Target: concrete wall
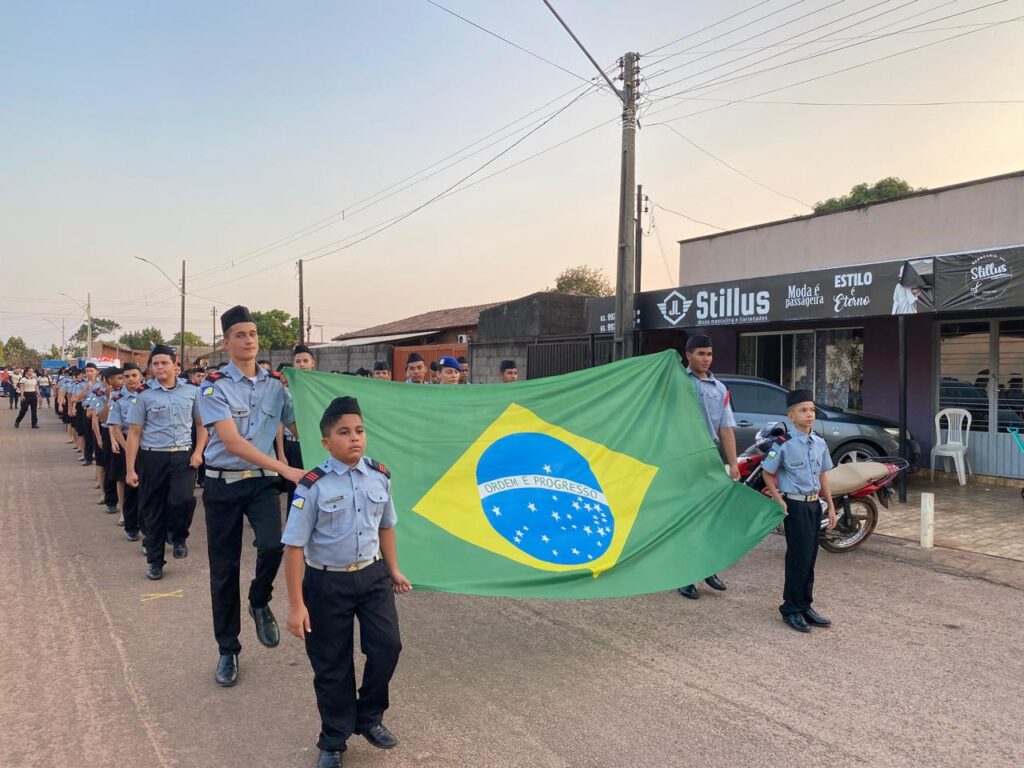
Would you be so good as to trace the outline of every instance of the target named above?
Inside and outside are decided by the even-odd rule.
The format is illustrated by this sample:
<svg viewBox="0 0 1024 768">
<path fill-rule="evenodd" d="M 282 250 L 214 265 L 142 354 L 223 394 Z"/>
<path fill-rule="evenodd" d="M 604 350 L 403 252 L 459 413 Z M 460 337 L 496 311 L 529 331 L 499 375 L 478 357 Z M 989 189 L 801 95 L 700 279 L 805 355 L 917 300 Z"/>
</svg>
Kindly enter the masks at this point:
<svg viewBox="0 0 1024 768">
<path fill-rule="evenodd" d="M 535 339 L 539 337 L 572 336 L 582 335 L 586 332 L 585 303 L 587 297 L 550 292 L 540 292 L 484 311 L 480 315 L 475 341 L 482 343 L 509 340 Z"/>
<path fill-rule="evenodd" d="M 324 372 L 335 370 L 340 372 L 349 371 L 355 372 L 360 366 L 370 370 L 378 359 L 392 363 L 392 346 L 387 344 L 378 345 L 348 346 L 325 345 L 312 348 L 317 359 L 317 370 Z M 292 350 L 260 350 L 257 358 L 269 360 L 273 369 L 283 362 L 292 363 Z M 223 351 L 211 355 L 212 365 L 230 359 Z"/>
<path fill-rule="evenodd" d="M 529 342 L 523 341 L 498 341 L 500 342 L 478 343 L 470 345 L 468 358 L 471 364 L 470 379 L 474 384 L 496 383 L 500 381 L 500 372 L 499 367 L 502 360 L 507 359 L 516 360 L 520 381 L 528 378 L 527 362 Z"/>
<path fill-rule="evenodd" d="M 684 286 L 849 265 L 895 260 L 1024 243 L 1024 174 L 1016 174 L 832 214 L 796 218 L 789 222 L 763 225 L 680 243 L 680 284 Z"/>
</svg>

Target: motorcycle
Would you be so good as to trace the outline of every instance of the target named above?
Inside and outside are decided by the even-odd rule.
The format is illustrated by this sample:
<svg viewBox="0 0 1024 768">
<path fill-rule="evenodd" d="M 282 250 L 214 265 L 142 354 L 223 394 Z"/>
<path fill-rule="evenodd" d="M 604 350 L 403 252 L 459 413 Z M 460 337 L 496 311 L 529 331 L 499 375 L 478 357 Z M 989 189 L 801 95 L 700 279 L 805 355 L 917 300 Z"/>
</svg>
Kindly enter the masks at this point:
<svg viewBox="0 0 1024 768">
<path fill-rule="evenodd" d="M 876 498 L 887 508 L 889 494 L 894 492 L 891 486 L 896 477 L 909 467 L 909 462 L 901 458 L 881 457 L 876 461 L 847 463 L 839 465 L 826 473 L 837 513 L 837 521 L 834 529 L 828 530 L 827 502 L 823 499 L 819 500 L 822 512 L 820 527 L 819 545 L 827 551 L 837 553 L 852 551 L 868 539 L 876 527 L 879 513 Z M 787 430 L 779 425 L 760 431 L 753 445 L 738 457 L 741 482 L 766 496 L 770 495 L 763 479 L 763 459 L 777 438 L 787 434 Z M 782 532 L 781 524 L 777 532 Z"/>
</svg>

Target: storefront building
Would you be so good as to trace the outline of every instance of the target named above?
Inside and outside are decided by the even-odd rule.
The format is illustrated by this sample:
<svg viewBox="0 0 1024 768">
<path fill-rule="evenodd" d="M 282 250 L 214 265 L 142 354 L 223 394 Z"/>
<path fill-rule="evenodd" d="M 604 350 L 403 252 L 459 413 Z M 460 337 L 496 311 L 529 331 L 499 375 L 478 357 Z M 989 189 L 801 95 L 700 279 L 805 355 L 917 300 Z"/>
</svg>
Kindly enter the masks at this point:
<svg viewBox="0 0 1024 768">
<path fill-rule="evenodd" d="M 972 415 L 969 456 L 977 475 L 1024 478 L 1024 457 L 1007 428 L 1024 427 L 1024 176 L 1023 172 L 947 187 L 837 213 L 808 216 L 681 242 L 679 288 L 641 293 L 637 298 L 640 346 L 645 352 L 672 345 L 681 350 L 687 336 L 700 331 L 714 340 L 717 371 L 762 377 L 788 388 L 810 388 L 822 405 L 865 411 L 896 420 L 899 416 L 901 327 L 905 338 L 906 426 L 922 445 L 924 465 L 935 439 L 935 413 L 944 408 L 964 408 Z M 613 303 L 595 299 L 588 306 L 588 331 L 600 336 L 614 329 Z"/>
</svg>

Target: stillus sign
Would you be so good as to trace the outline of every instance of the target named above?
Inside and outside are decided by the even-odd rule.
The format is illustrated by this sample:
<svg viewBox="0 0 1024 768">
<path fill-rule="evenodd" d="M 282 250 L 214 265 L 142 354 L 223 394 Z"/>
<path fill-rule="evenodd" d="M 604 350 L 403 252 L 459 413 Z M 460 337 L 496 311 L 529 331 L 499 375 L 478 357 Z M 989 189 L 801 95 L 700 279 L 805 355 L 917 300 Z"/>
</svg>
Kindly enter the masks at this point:
<svg viewBox="0 0 1024 768">
<path fill-rule="evenodd" d="M 637 295 L 637 329 L 644 330 L 738 325 L 768 322 L 835 319 L 966 310 L 1024 305 L 1024 245 L 943 256 L 875 263 L 643 292 Z M 610 332 L 608 314 L 614 312 L 614 298 L 600 298 L 587 301 L 587 330 L 595 334 Z"/>
</svg>

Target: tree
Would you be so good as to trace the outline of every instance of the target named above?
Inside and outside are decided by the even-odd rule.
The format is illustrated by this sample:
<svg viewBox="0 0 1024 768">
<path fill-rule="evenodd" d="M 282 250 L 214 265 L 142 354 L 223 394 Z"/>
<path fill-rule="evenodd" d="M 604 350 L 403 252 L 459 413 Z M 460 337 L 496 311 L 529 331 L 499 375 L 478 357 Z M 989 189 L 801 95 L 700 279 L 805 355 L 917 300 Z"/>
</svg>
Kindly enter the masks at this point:
<svg viewBox="0 0 1024 768">
<path fill-rule="evenodd" d="M 11 336 L 6 343 L 0 343 L 0 361 L 4 365 L 12 367 L 39 367 L 42 357 L 38 351 L 27 346 L 21 337 Z"/>
<path fill-rule="evenodd" d="M 66 350 L 70 356 L 82 356 L 85 352 L 85 346 L 88 336 L 88 328 L 86 323 L 83 323 L 75 333 L 69 338 Z M 115 321 L 102 318 L 92 317 L 92 335 L 94 340 L 100 336 L 110 334 L 122 327 Z"/>
<path fill-rule="evenodd" d="M 907 182 L 897 177 L 887 177 L 873 184 L 863 183 L 852 187 L 849 194 L 839 197 L 835 197 L 816 203 L 813 208 L 816 213 L 834 212 L 844 210 L 879 201 L 896 199 L 924 189 L 916 190 Z"/>
<path fill-rule="evenodd" d="M 299 332 L 299 319 L 282 310 L 274 309 L 264 312 L 252 312 L 253 318 L 257 326 L 260 342 L 260 349 L 290 349 L 297 343 Z"/>
<path fill-rule="evenodd" d="M 186 347 L 191 347 L 206 346 L 206 343 L 196 334 L 186 330 L 184 338 Z M 179 330 L 170 340 L 166 342 L 169 346 L 177 347 L 181 345 L 180 339 L 181 335 Z"/>
<path fill-rule="evenodd" d="M 122 334 L 118 339 L 119 343 L 133 350 L 148 350 L 155 344 L 160 344 L 164 343 L 163 333 L 160 329 L 153 327 L 148 327 L 138 331 L 130 332 Z"/>
<path fill-rule="evenodd" d="M 60 347 L 52 344 L 47 354 L 47 359 L 54 359 L 58 360 L 63 358 L 63 352 Z"/>
<path fill-rule="evenodd" d="M 593 297 L 614 295 L 615 291 L 611 283 L 600 268 L 582 265 L 575 267 L 568 268 L 558 275 L 555 286 L 546 290 L 550 291 Z"/>
</svg>

